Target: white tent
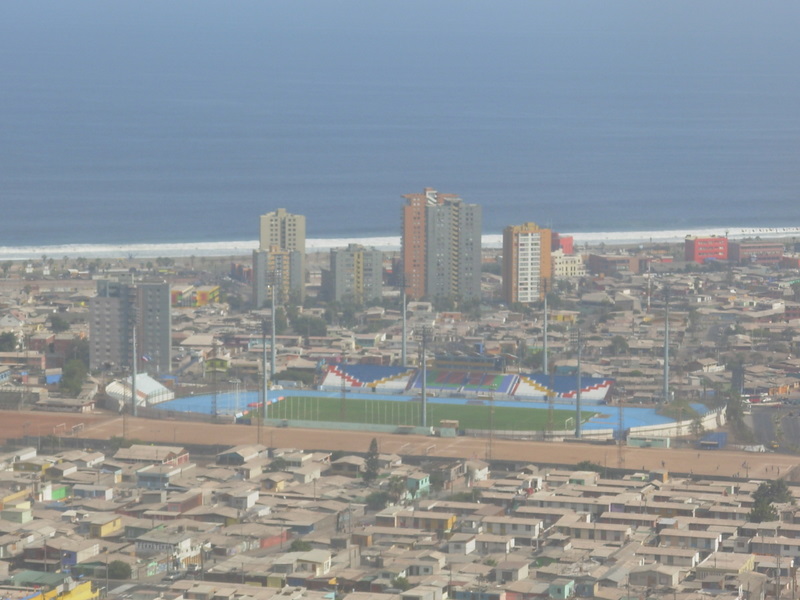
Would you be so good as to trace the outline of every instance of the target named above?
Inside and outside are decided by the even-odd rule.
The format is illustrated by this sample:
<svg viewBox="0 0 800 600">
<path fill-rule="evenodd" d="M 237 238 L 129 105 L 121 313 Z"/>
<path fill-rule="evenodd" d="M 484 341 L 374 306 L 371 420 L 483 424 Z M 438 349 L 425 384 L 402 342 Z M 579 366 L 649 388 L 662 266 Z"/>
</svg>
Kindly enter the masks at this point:
<svg viewBox="0 0 800 600">
<path fill-rule="evenodd" d="M 174 399 L 174 392 L 161 384 L 146 374 L 142 373 L 136 375 L 136 398 L 137 406 L 150 406 Z M 121 406 L 130 405 L 131 397 L 131 377 L 121 380 L 116 380 L 110 383 L 105 389 L 106 394 L 112 399 L 118 402 Z"/>
</svg>

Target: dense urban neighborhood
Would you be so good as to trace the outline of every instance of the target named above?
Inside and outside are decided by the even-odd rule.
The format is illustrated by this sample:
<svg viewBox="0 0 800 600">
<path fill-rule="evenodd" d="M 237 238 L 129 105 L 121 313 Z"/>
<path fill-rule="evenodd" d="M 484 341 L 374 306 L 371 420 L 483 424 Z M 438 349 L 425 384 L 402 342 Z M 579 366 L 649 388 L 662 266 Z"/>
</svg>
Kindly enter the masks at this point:
<svg viewBox="0 0 800 600">
<path fill-rule="evenodd" d="M 405 197 L 403 248 L 383 251 L 354 244 L 327 252 L 305 252 L 304 220 L 282 210 L 262 216 L 260 246 L 251 257 L 120 259 L 49 258 L 3 263 L 0 284 L 0 403 L 6 417 L 0 475 L 0 570 L 4 597 L 19 599 L 162 598 L 204 600 L 260 598 L 379 598 L 406 600 L 525 600 L 535 598 L 790 598 L 796 595 L 800 532 L 794 458 L 800 447 L 800 261 L 797 242 L 687 237 L 684 244 L 584 247 L 532 223 L 507 228 L 501 248 L 476 246 L 464 223 L 480 233 L 480 208 L 428 189 Z M 239 427 L 227 442 L 182 438 L 164 422 Z M 546 442 L 553 450 L 532 461 L 521 450 L 517 461 L 491 451 L 499 441 Z M 482 450 L 455 457 L 443 453 L 445 440 L 478 439 Z M 330 440 L 349 431 L 373 442 L 341 451 Z M 570 463 L 558 449 L 576 445 L 590 450 L 588 459 Z M 641 468 L 635 452 L 661 452 L 661 468 Z M 121 421 L 121 434 L 99 435 L 94 418 Z M 465 264 L 425 265 L 429 253 L 459 257 Z M 711 468 L 715 456 L 736 456 L 736 472 Z M 415 441 L 387 451 L 377 442 L 388 436 Z M 127 430 L 134 417 L 152 420 L 152 429 Z M 303 428 L 291 444 L 274 444 L 275 430 L 287 437 Z M 442 231 L 418 225 L 432 218 Z"/>
</svg>

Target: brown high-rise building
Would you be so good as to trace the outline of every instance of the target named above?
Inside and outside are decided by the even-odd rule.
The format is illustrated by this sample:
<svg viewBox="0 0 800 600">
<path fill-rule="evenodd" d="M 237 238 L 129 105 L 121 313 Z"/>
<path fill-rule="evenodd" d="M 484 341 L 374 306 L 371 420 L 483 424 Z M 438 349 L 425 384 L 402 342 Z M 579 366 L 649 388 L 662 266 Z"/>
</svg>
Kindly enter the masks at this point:
<svg viewBox="0 0 800 600">
<path fill-rule="evenodd" d="M 406 291 L 411 298 L 418 299 L 425 297 L 430 298 L 474 299 L 480 297 L 480 276 L 482 213 L 478 205 L 465 203 L 455 194 L 441 194 L 430 188 L 425 188 L 424 193 L 404 195 L 405 202 L 402 211 L 402 246 L 401 253 Z"/>
<path fill-rule="evenodd" d="M 550 286 L 552 277 L 551 242 L 551 230 L 539 228 L 535 223 L 526 223 L 522 225 L 505 227 L 503 234 L 503 280 L 504 296 L 507 303 L 527 303 L 540 301 Z"/>
</svg>

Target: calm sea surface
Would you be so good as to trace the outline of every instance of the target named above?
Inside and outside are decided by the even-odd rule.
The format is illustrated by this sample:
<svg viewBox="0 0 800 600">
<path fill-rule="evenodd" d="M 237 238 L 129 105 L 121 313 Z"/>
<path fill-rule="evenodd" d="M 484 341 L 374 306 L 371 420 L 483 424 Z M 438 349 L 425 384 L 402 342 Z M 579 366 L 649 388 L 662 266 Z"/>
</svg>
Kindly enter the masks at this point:
<svg viewBox="0 0 800 600">
<path fill-rule="evenodd" d="M 499 234 L 503 226 L 532 220 L 566 233 L 601 231 L 647 232 L 703 228 L 800 226 L 800 36 L 800 5 L 735 2 L 635 2 L 505 3 L 499 8 L 472 2 L 342 3 L 246 2 L 83 2 L 3 3 L 0 7 L 0 247 L 47 247 L 65 244 L 192 244 L 256 239 L 259 214 L 281 207 L 307 216 L 309 238 L 398 236 L 402 195 L 433 187 L 484 206 L 484 233 Z"/>
</svg>

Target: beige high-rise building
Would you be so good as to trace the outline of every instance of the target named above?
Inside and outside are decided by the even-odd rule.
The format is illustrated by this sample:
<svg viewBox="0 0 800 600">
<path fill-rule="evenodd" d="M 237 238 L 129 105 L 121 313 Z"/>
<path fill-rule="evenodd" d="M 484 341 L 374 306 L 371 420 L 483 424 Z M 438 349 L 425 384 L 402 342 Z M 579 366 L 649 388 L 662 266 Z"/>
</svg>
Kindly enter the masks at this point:
<svg viewBox="0 0 800 600">
<path fill-rule="evenodd" d="M 505 299 L 509 304 L 517 302 L 524 303 L 537 302 L 543 299 L 545 291 L 550 289 L 552 277 L 551 248 L 551 230 L 538 227 L 535 223 L 526 223 L 522 225 L 505 227 L 503 234 L 503 286 Z"/>
<path fill-rule="evenodd" d="M 281 250 L 295 250 L 305 254 L 306 228 L 305 216 L 290 214 L 284 208 L 260 216 L 260 227 L 259 250 L 268 250 L 275 247 Z"/>
<path fill-rule="evenodd" d="M 305 255 L 306 227 L 305 216 L 288 213 L 285 209 L 280 208 L 275 211 L 260 216 L 259 249 L 254 252 L 254 302 L 258 306 L 266 300 L 266 288 L 272 280 L 279 286 L 280 293 L 276 299 L 280 302 L 285 302 L 290 291 L 298 292 L 300 300 L 304 297 L 305 275 Z"/>
</svg>

